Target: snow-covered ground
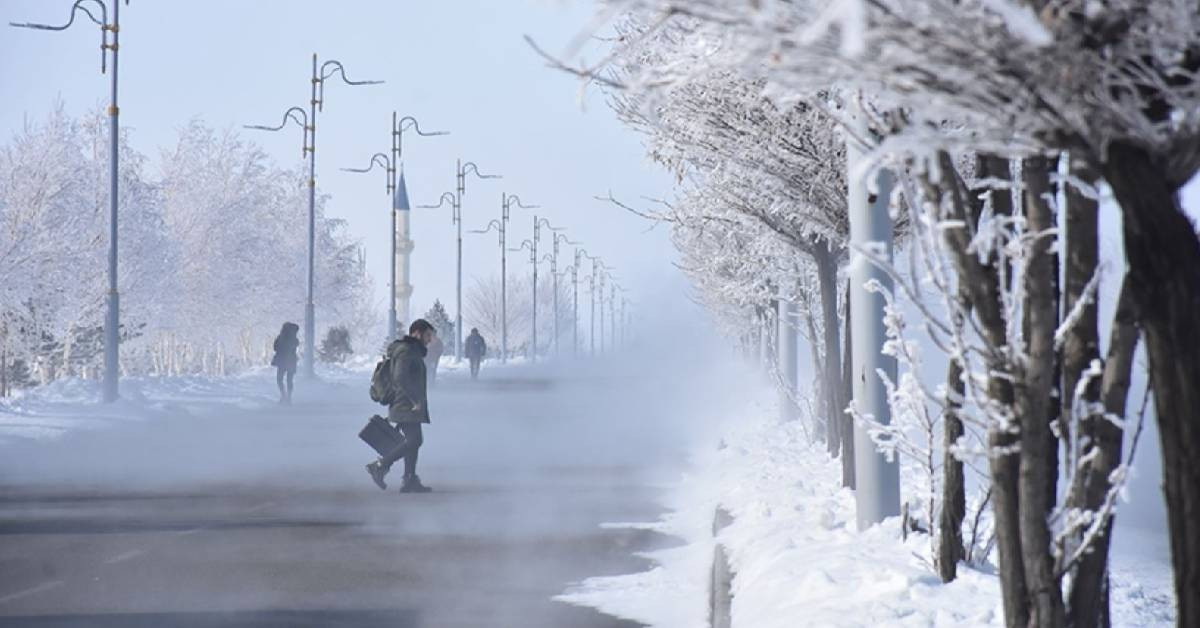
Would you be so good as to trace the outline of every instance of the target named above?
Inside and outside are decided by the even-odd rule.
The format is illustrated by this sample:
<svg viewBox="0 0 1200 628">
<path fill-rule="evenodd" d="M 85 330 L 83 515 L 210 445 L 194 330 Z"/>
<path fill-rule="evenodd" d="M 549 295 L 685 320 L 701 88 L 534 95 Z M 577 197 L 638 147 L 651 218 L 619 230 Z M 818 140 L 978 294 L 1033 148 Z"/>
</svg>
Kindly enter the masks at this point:
<svg viewBox="0 0 1200 628">
<path fill-rule="evenodd" d="M 668 514 L 655 524 L 612 524 L 648 528 L 681 538 L 683 546 L 647 554 L 657 565 L 649 571 L 625 576 L 591 578 L 568 590 L 559 599 L 662 628 L 707 625 L 709 579 L 715 543 L 712 520 L 718 505 L 731 512 L 734 521 L 717 536 L 727 549 L 734 574 L 732 616 L 734 627 L 793 628 L 800 626 L 1002 626 L 1003 621 L 998 580 L 990 573 L 960 566 L 958 580 L 943 585 L 929 563 L 929 537 L 917 533 L 902 542 L 898 518 L 860 533 L 856 529 L 853 493 L 840 488 L 840 469 L 819 446 L 810 445 L 799 422 L 780 423 L 771 403 L 748 408 L 748 416 L 730 426 L 718 446 L 696 453 L 692 472 L 673 491 Z M 1118 528 L 1113 568 L 1114 626 L 1174 626 L 1173 593 L 1164 539 Z M 770 399 L 766 389 L 758 398 Z"/>
<path fill-rule="evenodd" d="M 13 439 L 47 440 L 57 438 L 76 429 L 101 429 L 119 422 L 149 420 L 170 414 L 195 413 L 214 404 L 224 404 L 243 409 L 259 409 L 275 405 L 278 400 L 274 367 L 258 367 L 236 375 L 222 376 L 191 375 L 167 377 L 124 377 L 121 381 L 121 400 L 112 404 L 100 404 L 101 390 L 99 381 L 70 378 L 59 379 L 46 385 L 22 391 L 10 398 L 0 400 L 0 443 Z M 334 383 L 362 380 L 364 395 L 378 356 L 361 355 L 337 366 L 319 364 L 317 370 L 320 381 Z M 452 356 L 443 356 L 439 368 L 440 372 L 449 373 L 466 370 L 467 362 L 456 363 Z M 301 393 L 308 394 L 314 387 L 304 382 Z M 484 368 L 490 369 L 501 366 L 498 362 L 488 361 Z M 510 365 L 523 364 L 522 360 L 510 360 Z"/>
</svg>

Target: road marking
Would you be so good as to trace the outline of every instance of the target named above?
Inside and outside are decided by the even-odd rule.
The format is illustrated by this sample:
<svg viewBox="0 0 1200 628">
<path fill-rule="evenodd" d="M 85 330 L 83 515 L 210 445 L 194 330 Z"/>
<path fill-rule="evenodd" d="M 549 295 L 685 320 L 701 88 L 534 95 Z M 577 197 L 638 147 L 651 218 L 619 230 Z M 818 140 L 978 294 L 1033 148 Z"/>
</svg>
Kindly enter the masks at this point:
<svg viewBox="0 0 1200 628">
<path fill-rule="evenodd" d="M 126 561 L 144 554 L 146 551 L 142 549 L 137 549 L 128 551 L 118 555 L 105 561 L 105 564 L 115 564 Z"/>
<path fill-rule="evenodd" d="M 43 583 L 28 589 L 0 597 L 0 604 L 4 604 L 22 598 L 56 588 L 64 584 L 63 580 L 55 580 Z"/>
<path fill-rule="evenodd" d="M 190 529 L 177 532 L 175 536 L 185 536 L 197 533 L 203 530 L 201 528 L 194 528 Z"/>
<path fill-rule="evenodd" d="M 272 501 L 267 501 L 248 508 L 246 512 L 256 512 L 276 505 L 276 502 Z"/>
</svg>

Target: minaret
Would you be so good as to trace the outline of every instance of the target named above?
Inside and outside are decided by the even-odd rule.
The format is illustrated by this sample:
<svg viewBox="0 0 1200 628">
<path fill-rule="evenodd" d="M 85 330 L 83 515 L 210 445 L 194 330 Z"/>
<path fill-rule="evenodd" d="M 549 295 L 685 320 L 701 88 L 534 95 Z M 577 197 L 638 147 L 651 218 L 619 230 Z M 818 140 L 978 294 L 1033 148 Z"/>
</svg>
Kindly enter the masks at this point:
<svg viewBox="0 0 1200 628">
<path fill-rule="evenodd" d="M 413 290 L 410 280 L 410 257 L 415 245 L 409 237 L 410 223 L 410 205 L 402 165 L 394 199 L 394 209 L 397 215 L 396 228 L 394 235 L 396 256 L 393 261 L 395 265 L 395 293 L 397 317 L 400 327 L 399 334 L 403 335 L 411 323 L 410 300 Z"/>
</svg>

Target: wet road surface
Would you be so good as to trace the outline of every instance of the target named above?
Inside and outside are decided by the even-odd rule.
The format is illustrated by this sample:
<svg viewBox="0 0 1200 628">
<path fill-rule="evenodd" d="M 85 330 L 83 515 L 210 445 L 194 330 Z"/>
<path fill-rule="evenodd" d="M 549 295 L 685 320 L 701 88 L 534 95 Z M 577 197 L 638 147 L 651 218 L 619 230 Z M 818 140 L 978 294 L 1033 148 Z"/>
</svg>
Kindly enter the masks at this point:
<svg viewBox="0 0 1200 628">
<path fill-rule="evenodd" d="M 672 543 L 648 531 L 601 529 L 606 521 L 653 521 L 660 513 L 658 487 L 682 465 L 683 445 L 666 430 L 647 430 L 646 425 L 687 388 L 669 381 L 649 382 L 591 372 L 567 377 L 560 368 L 493 370 L 479 383 L 446 374 L 432 396 L 433 423 L 427 427 L 419 474 L 436 492 L 414 496 L 376 489 L 362 468 L 372 454 L 356 437 L 357 430 L 376 409 L 365 397 L 367 382 L 343 376 L 300 387 L 294 407 L 279 407 L 269 400 L 271 380 L 247 380 L 248 399 L 180 401 L 167 408 L 166 417 L 71 434 L 54 442 L 6 442 L 0 448 L 0 626 L 391 626 L 400 628 L 505 627 L 614 627 L 632 624 L 550 599 L 581 578 L 646 569 L 634 553 Z"/>
</svg>

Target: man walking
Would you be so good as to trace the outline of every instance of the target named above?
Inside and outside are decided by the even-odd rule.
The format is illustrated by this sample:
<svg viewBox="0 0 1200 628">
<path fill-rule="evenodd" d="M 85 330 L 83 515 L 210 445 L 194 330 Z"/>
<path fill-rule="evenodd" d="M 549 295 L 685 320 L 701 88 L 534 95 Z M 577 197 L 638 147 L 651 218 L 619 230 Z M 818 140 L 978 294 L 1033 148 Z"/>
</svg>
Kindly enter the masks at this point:
<svg viewBox="0 0 1200 628">
<path fill-rule="evenodd" d="M 472 328 L 471 332 L 465 342 L 465 353 L 469 360 L 470 364 L 470 370 L 472 379 L 477 379 L 479 373 L 481 362 L 487 351 L 487 345 L 477 328 Z"/>
<path fill-rule="evenodd" d="M 423 493 L 432 490 L 422 484 L 416 473 L 416 468 L 419 450 L 423 443 L 422 425 L 430 422 L 427 393 L 425 358 L 428 346 L 435 334 L 433 326 L 425 319 L 418 319 L 411 324 L 408 335 L 389 345 L 387 357 L 390 361 L 390 387 L 388 421 L 396 423 L 402 438 L 400 443 L 391 451 L 365 466 L 371 478 L 380 489 L 386 490 L 385 478 L 393 464 L 400 459 L 404 458 L 404 472 L 400 493 Z"/>
</svg>

